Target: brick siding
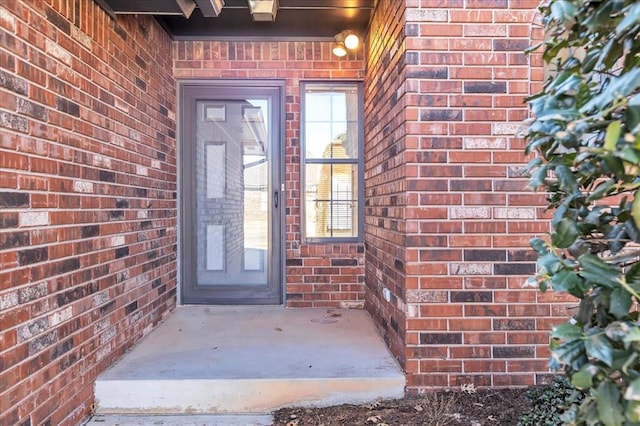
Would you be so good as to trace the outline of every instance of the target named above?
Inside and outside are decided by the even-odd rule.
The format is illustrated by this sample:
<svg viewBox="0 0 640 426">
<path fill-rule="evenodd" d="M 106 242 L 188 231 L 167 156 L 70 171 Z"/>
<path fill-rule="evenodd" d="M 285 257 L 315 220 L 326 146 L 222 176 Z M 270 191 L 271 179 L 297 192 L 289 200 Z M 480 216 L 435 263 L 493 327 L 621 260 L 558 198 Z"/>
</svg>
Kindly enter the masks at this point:
<svg viewBox="0 0 640 426">
<path fill-rule="evenodd" d="M 316 41 L 261 42 L 253 41 L 240 42 L 224 41 L 176 41 L 173 46 L 174 74 L 178 80 L 199 79 L 269 79 L 285 81 L 285 185 L 286 189 L 285 206 L 286 305 L 290 307 L 362 307 L 364 298 L 364 244 L 331 244 L 303 242 L 301 229 L 300 116 L 300 82 L 307 81 L 342 80 L 362 80 L 364 76 L 363 50 L 338 59 L 331 53 L 332 43 Z"/>
<path fill-rule="evenodd" d="M 547 377 L 548 331 L 552 325 L 565 321 L 565 299 L 522 286 L 528 276 L 534 274 L 536 254 L 527 246 L 530 237 L 549 231 L 549 219 L 543 211 L 544 195 L 531 193 L 525 171 L 524 141 L 514 136 L 528 112 L 522 101 L 536 88 L 541 74 L 538 56 L 528 57 L 522 52 L 530 43 L 536 0 L 465 2 L 460 0 L 428 1 L 398 0 L 378 3 L 369 36 L 365 88 L 366 285 L 366 304 L 398 360 L 405 368 L 409 393 L 418 393 L 430 387 L 455 387 L 468 382 L 480 386 L 512 386 L 536 384 Z"/>
<path fill-rule="evenodd" d="M 92 1 L 8 1 L 0 3 L 0 425 L 77 424 L 89 414 L 93 401 L 93 382 L 97 376 L 176 305 L 176 208 L 175 85 L 171 71 L 171 40 L 152 18 L 119 17 L 115 22 Z"/>
<path fill-rule="evenodd" d="M 376 321 L 385 340 L 404 368 L 405 362 L 406 329 L 405 290 L 407 275 L 405 270 L 406 254 L 406 222 L 403 217 L 409 201 L 405 186 L 407 169 L 403 156 L 406 147 L 405 106 L 402 92 L 405 76 L 404 28 L 403 23 L 405 8 L 404 1 L 393 1 L 379 2 L 372 21 L 366 45 L 368 49 L 365 85 L 365 220 L 366 283 L 365 306 Z"/>
</svg>

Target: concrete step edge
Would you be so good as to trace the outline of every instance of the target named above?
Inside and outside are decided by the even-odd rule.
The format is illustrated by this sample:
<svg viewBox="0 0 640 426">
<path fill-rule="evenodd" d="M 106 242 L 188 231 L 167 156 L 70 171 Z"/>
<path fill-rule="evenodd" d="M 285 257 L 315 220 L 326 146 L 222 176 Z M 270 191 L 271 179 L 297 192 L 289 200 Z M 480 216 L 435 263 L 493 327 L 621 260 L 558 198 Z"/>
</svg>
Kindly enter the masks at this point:
<svg viewBox="0 0 640 426">
<path fill-rule="evenodd" d="M 324 406 L 348 403 L 358 404 L 372 402 L 379 399 L 400 398 L 404 396 L 404 376 L 379 378 L 295 379 L 265 380 L 157 380 L 142 381 L 138 380 L 102 381 L 96 383 L 96 396 L 99 414 L 138 413 L 170 414 L 181 413 L 191 414 L 196 413 L 220 414 L 225 413 L 263 413 L 272 411 L 285 406 Z"/>
</svg>

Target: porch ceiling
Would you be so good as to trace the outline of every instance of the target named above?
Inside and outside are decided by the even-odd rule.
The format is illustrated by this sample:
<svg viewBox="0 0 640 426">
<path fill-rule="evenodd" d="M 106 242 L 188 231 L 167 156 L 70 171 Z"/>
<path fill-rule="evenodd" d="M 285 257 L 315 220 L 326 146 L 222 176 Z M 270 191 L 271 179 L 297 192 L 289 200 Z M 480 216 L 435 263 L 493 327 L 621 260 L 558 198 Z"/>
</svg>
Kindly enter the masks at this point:
<svg viewBox="0 0 640 426">
<path fill-rule="evenodd" d="M 156 18 L 174 39 L 195 39 L 232 38 L 237 40 L 254 38 L 267 39 L 316 39 L 331 38 L 336 34 L 344 30 L 352 30 L 363 36 L 366 31 L 376 0 L 279 0 L 279 8 L 274 22 L 253 22 L 247 0 L 225 0 L 223 8 L 217 17 L 205 17 L 198 6 L 189 15 L 188 19 L 180 14 L 168 15 L 156 13 Z M 118 0 L 100 0 L 104 3 L 118 4 Z M 199 5 L 206 2 L 196 0 Z"/>
</svg>

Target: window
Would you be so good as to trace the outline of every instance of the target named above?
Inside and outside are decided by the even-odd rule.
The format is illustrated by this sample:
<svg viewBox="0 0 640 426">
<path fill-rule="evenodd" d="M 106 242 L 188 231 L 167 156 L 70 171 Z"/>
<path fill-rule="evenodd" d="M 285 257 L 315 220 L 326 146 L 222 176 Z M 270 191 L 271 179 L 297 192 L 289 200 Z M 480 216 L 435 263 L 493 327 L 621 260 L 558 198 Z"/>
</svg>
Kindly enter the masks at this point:
<svg viewBox="0 0 640 426">
<path fill-rule="evenodd" d="M 304 192 L 303 202 L 305 239 L 311 240 L 334 239 L 357 241 L 361 239 L 362 217 L 362 125 L 361 120 L 362 100 L 360 83 L 307 83 L 303 87 L 302 135 Z"/>
</svg>

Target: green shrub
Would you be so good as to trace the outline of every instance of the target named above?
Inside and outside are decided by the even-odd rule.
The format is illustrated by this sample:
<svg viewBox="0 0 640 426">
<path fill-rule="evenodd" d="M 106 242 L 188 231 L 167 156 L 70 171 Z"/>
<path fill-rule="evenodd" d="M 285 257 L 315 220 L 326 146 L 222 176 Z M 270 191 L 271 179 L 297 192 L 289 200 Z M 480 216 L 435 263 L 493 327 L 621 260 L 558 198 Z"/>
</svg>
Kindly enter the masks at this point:
<svg viewBox="0 0 640 426">
<path fill-rule="evenodd" d="M 578 404 L 585 397 L 582 393 L 572 387 L 568 379 L 563 376 L 558 376 L 549 385 L 533 388 L 527 392 L 527 396 L 532 402 L 532 407 L 521 415 L 518 426 L 555 426 L 573 424 L 575 420 L 575 416 Z"/>
<path fill-rule="evenodd" d="M 545 27 L 543 59 L 558 72 L 549 77 L 541 91 L 528 99 L 532 114 L 526 133 L 528 142 L 526 153 L 536 155 L 530 164 L 532 187 L 548 194 L 547 207 L 551 211 L 552 233 L 532 239 L 531 244 L 538 253 L 537 272 L 533 280 L 541 289 L 567 293 L 577 298 L 577 308 L 571 312 L 572 318 L 552 329 L 550 368 L 562 371 L 571 379 L 571 385 L 587 394 L 576 413 L 576 424 L 615 426 L 640 425 L 640 325 L 638 307 L 640 300 L 640 0 L 544 0 L 540 10 Z"/>
</svg>

